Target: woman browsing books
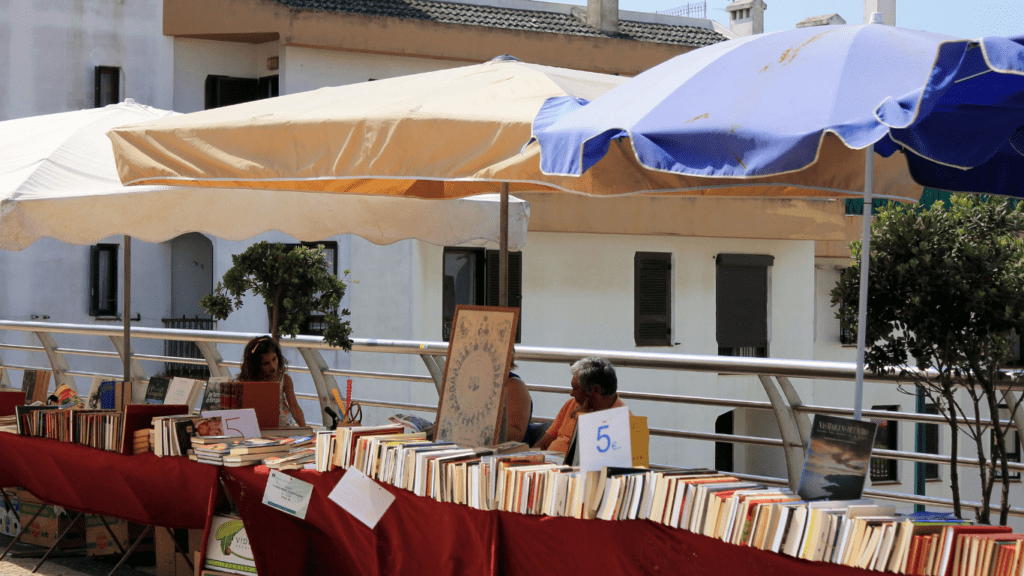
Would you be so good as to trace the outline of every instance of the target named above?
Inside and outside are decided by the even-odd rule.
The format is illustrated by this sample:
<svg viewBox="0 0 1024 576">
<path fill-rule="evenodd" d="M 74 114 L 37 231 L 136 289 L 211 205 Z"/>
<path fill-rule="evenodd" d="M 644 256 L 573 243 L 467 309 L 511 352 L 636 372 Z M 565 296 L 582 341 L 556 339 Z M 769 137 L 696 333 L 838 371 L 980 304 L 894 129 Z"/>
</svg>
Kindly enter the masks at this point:
<svg viewBox="0 0 1024 576">
<path fill-rule="evenodd" d="M 237 380 L 241 382 L 251 381 L 278 382 L 280 391 L 279 400 L 279 426 L 283 427 L 294 426 L 306 426 L 303 412 L 296 399 L 292 379 L 286 374 L 287 362 L 278 343 L 269 336 L 262 336 L 249 341 L 246 345 L 241 368 Z"/>
</svg>

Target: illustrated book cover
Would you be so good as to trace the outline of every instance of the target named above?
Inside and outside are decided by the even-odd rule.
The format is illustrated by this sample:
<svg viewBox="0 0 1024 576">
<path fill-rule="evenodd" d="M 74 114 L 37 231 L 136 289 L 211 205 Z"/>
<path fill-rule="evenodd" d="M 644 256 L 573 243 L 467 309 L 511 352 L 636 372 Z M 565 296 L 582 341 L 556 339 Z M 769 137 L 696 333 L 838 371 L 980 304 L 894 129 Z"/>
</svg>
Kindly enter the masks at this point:
<svg viewBox="0 0 1024 576">
<path fill-rule="evenodd" d="M 501 442 L 504 394 L 512 359 L 512 354 L 519 312 L 517 308 L 470 306 L 460 306 L 456 308 L 444 371 L 442 388 L 435 421 L 434 440 L 453 442 L 463 446 L 490 446 Z"/>
<path fill-rule="evenodd" d="M 868 421 L 848 419 L 818 414 L 814 419 L 798 491 L 798 495 L 805 500 L 855 500 L 861 497 L 869 465 L 877 424 Z"/>
</svg>

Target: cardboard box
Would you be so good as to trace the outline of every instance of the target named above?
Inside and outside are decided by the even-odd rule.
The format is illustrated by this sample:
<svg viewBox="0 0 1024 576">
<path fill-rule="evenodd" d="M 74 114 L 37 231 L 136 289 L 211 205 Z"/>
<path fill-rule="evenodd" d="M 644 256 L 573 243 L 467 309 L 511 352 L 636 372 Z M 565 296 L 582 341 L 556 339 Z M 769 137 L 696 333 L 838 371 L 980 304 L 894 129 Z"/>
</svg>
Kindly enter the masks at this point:
<svg viewBox="0 0 1024 576">
<path fill-rule="evenodd" d="M 7 494 L 7 500 L 0 496 L 0 534 L 8 536 L 16 536 L 20 530 L 19 499 L 17 492 L 14 490 L 5 490 Z M 8 503 L 9 499 L 10 505 Z"/>
<path fill-rule="evenodd" d="M 171 533 L 165 527 L 154 527 L 156 570 L 157 576 L 193 576 L 193 572 L 183 556 L 178 553 L 173 541 Z M 188 551 L 190 559 L 196 556 L 200 550 L 204 531 L 200 529 L 188 529 Z"/>
<path fill-rule="evenodd" d="M 20 540 L 26 543 L 43 546 L 48 548 L 54 544 L 61 533 L 70 526 L 74 514 L 69 514 L 51 505 L 44 505 L 27 491 L 17 490 L 19 505 L 22 522 L 26 522 L 42 508 L 42 510 L 32 523 L 26 526 Z M 61 548 L 66 549 L 83 548 L 85 544 L 85 527 L 84 522 L 79 521 L 71 529 L 61 542 Z"/>
<path fill-rule="evenodd" d="M 242 575 L 256 575 L 256 567 L 248 538 L 240 518 L 222 515 L 214 515 L 211 519 L 204 569 L 208 569 Z"/>
<path fill-rule="evenodd" d="M 120 554 L 121 550 L 116 544 L 110 533 L 104 526 L 100 516 L 88 514 L 85 521 L 85 541 L 86 553 L 90 556 L 111 554 L 115 553 Z M 127 550 L 129 544 L 128 524 L 126 520 L 112 517 L 104 517 L 111 530 L 120 542 L 123 549 Z"/>
</svg>

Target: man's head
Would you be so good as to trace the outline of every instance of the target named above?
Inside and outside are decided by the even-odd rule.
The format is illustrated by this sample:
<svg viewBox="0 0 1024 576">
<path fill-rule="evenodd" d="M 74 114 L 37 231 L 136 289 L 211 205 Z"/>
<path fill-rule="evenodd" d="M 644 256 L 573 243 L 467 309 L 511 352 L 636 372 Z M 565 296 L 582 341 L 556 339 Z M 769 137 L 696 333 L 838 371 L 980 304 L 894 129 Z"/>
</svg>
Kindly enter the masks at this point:
<svg viewBox="0 0 1024 576">
<path fill-rule="evenodd" d="M 571 394 L 578 404 L 589 409 L 596 409 L 605 408 L 600 404 L 616 394 L 617 389 L 617 378 L 613 367 L 610 362 L 605 359 L 597 357 L 588 357 L 580 360 L 571 365 L 570 369 L 572 373 L 572 390 Z"/>
</svg>

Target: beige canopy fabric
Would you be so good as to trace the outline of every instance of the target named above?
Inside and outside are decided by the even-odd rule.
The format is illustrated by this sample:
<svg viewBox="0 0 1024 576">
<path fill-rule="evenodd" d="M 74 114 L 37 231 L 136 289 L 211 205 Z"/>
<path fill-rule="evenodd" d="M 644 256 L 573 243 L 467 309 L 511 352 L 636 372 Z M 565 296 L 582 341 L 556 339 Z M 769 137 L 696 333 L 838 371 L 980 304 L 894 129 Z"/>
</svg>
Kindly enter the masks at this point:
<svg viewBox="0 0 1024 576">
<path fill-rule="evenodd" d="M 123 186 L 118 178 L 107 131 L 116 126 L 178 116 L 174 113 L 128 102 L 111 106 L 0 122 L 0 249 L 21 250 L 39 238 L 52 238 L 72 244 L 91 244 L 113 235 L 127 235 L 149 242 L 162 242 L 188 232 L 203 232 L 226 240 L 244 240 L 269 231 L 282 231 L 302 241 L 315 241 L 341 234 L 352 233 L 379 245 L 414 238 L 438 245 L 481 245 L 498 242 L 499 199 L 496 194 L 439 203 L 413 199 L 256 190 L 155 186 Z M 530 204 L 518 199 L 510 199 L 509 246 L 516 251 L 525 245 Z"/>
<path fill-rule="evenodd" d="M 319 90 L 221 108 L 115 129 L 110 134 L 121 179 L 125 184 L 183 184 L 206 187 L 277 189 L 352 194 L 453 198 L 498 191 L 504 182 L 511 192 L 550 190 L 601 196 L 654 192 L 699 196 L 860 197 L 864 182 L 863 153 L 849 149 L 834 137 L 826 137 L 818 162 L 803 171 L 760 180 L 697 178 L 656 172 L 639 167 L 626 139 L 615 141 L 609 156 L 582 177 L 542 175 L 537 145 L 529 143 L 533 118 L 547 98 L 569 96 L 591 100 L 623 82 L 624 78 L 506 60 Z M 876 196 L 917 201 L 921 192 L 897 158 L 875 158 Z"/>
</svg>

